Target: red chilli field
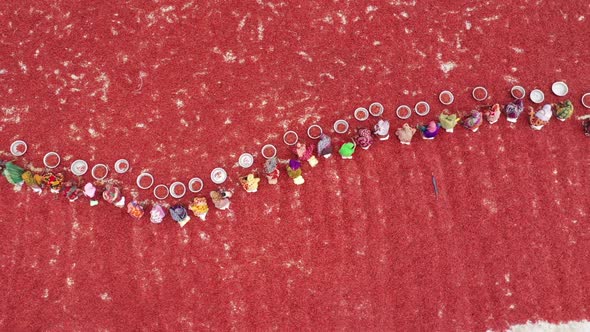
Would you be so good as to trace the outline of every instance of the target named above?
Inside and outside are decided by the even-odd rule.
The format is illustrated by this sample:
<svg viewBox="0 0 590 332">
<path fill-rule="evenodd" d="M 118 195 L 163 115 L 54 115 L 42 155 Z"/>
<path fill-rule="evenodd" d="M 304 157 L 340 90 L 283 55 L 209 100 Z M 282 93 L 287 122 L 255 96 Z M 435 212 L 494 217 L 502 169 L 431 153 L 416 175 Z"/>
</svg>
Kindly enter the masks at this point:
<svg viewBox="0 0 590 332">
<path fill-rule="evenodd" d="M 9 331 L 181 331 L 217 330 L 500 331 L 527 321 L 567 322 L 590 319 L 590 179 L 590 140 L 584 136 L 577 116 L 590 113 L 579 100 L 590 88 L 590 5 L 585 1 L 548 1 L 426 2 L 414 0 L 361 2 L 173 1 L 127 1 L 119 7 L 103 2 L 65 1 L 43 2 L 8 0 L 0 3 L 0 158 L 11 159 L 9 146 L 17 138 L 28 142 L 28 152 L 15 163 L 42 167 L 44 153 L 56 151 L 67 169 L 75 159 L 110 165 L 109 177 L 122 181 L 128 201 L 138 173 L 149 171 L 158 183 L 186 182 L 195 175 L 205 180 L 203 195 L 217 188 L 208 177 L 214 167 L 225 167 L 230 179 L 222 186 L 234 191 L 230 212 L 211 209 L 204 223 L 195 217 L 182 229 L 168 215 L 162 224 L 150 224 L 148 215 L 138 221 L 104 201 L 92 208 L 84 198 L 73 203 L 49 193 L 39 196 L 26 189 L 16 193 L 5 179 L 0 180 L 0 330 Z M 394 115 L 398 105 L 427 101 L 432 109 L 424 118 L 413 114 L 407 121 L 411 126 L 437 118 L 443 107 L 437 96 L 443 89 L 453 91 L 456 100 L 448 109 L 464 113 L 479 105 L 509 102 L 512 85 L 542 89 L 547 103 L 571 98 L 577 112 L 566 123 L 554 119 L 541 131 L 530 130 L 525 114 L 513 125 L 504 116 L 495 125 L 484 124 L 476 134 L 459 127 L 428 142 L 415 136 L 411 146 L 400 145 L 393 132 L 405 122 Z M 277 186 L 269 186 L 263 178 L 258 193 L 248 193 L 238 186 L 238 177 L 262 169 L 261 146 L 274 143 L 282 159 L 292 155 L 281 136 L 292 129 L 307 143 L 306 129 L 318 123 L 338 147 L 359 127 L 374 125 L 376 117 L 362 123 L 353 118 L 353 110 L 380 101 L 392 126 L 391 139 L 356 152 L 352 160 L 322 159 L 316 169 L 303 165 L 304 186 L 295 186 L 283 169 Z M 570 92 L 564 99 L 551 93 L 551 83 L 565 80 Z M 244 171 L 236 162 L 244 151 L 255 155 L 254 167 Z M 334 134 L 332 124 L 341 117 L 352 125 L 349 134 Z M 482 85 L 490 92 L 487 101 L 477 102 L 471 96 L 472 88 Z M 131 171 L 115 175 L 112 164 L 122 157 L 130 161 Z M 436 176 L 441 195 L 436 200 L 430 175 Z M 151 190 L 139 190 L 141 200 L 154 200 Z M 187 205 L 194 194 L 178 200 Z"/>
</svg>

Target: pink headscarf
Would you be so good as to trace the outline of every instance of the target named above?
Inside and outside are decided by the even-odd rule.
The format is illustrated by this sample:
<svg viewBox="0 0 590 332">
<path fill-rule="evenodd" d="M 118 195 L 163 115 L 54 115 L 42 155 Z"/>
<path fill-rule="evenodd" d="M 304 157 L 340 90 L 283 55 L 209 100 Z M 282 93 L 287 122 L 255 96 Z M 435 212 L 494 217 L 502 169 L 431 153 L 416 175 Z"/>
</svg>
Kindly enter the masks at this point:
<svg viewBox="0 0 590 332">
<path fill-rule="evenodd" d="M 93 198 L 96 192 L 96 188 L 93 184 L 89 182 L 84 187 L 84 195 L 90 198 Z"/>
<path fill-rule="evenodd" d="M 432 132 L 436 131 L 437 130 L 437 126 L 435 122 L 433 121 L 432 121 L 428 124 L 427 129 L 427 131 Z"/>
</svg>

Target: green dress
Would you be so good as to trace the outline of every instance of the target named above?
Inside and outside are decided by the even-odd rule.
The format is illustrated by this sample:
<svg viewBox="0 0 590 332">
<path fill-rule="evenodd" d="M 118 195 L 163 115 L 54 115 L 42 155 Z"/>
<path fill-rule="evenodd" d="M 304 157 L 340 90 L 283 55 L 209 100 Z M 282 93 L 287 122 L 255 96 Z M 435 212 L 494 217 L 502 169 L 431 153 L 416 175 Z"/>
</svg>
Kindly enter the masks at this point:
<svg viewBox="0 0 590 332">
<path fill-rule="evenodd" d="M 456 114 L 449 114 L 441 113 L 439 117 L 439 121 L 441 125 L 445 130 L 449 129 L 453 129 L 455 127 L 459 120 Z"/>
<path fill-rule="evenodd" d="M 566 100 L 566 101 L 559 103 L 558 102 L 555 106 L 556 117 L 562 121 L 567 119 L 572 116 L 574 112 L 574 108 L 573 105 L 570 100 Z"/>
<path fill-rule="evenodd" d="M 24 173 L 24 169 L 23 169 L 16 165 L 11 162 L 7 162 L 4 169 L 3 174 L 6 178 L 8 182 L 14 185 L 22 184 L 24 181 L 22 178 L 22 174 Z"/>
<path fill-rule="evenodd" d="M 286 167 L 288 175 L 291 179 L 294 179 L 302 175 L 301 167 L 295 170 L 294 170 L 289 166 Z"/>
<path fill-rule="evenodd" d="M 343 144 L 339 151 L 340 155 L 344 157 L 350 157 L 355 151 L 355 147 L 356 147 L 354 143 L 349 142 Z"/>
</svg>

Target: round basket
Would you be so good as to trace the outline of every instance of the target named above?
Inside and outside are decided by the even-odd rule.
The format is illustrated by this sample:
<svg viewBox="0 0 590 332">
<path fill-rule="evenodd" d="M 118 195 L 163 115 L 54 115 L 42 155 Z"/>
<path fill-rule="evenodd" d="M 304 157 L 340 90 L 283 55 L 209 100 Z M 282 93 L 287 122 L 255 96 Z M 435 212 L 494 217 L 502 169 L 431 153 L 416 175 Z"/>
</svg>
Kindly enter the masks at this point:
<svg viewBox="0 0 590 332">
<path fill-rule="evenodd" d="M 154 188 L 153 193 L 156 198 L 160 200 L 162 200 L 166 199 L 169 195 L 169 190 L 167 186 L 163 184 L 159 184 Z M 158 196 L 158 192 L 160 188 L 164 188 L 166 194 Z"/>
<path fill-rule="evenodd" d="M 28 148 L 26 142 L 25 142 L 21 140 L 17 140 L 12 143 L 10 147 L 10 151 L 12 155 L 17 157 L 25 154 Z"/>
<path fill-rule="evenodd" d="M 128 171 L 130 167 L 129 164 L 129 162 L 125 159 L 120 159 L 116 161 L 115 166 L 115 171 L 120 174 L 122 174 Z"/>
<path fill-rule="evenodd" d="M 369 107 L 369 113 L 373 116 L 380 116 L 383 114 L 384 110 L 384 108 L 382 104 L 378 102 L 373 102 Z"/>
<path fill-rule="evenodd" d="M 109 172 L 109 169 L 107 165 L 103 164 L 97 164 L 92 168 L 91 173 L 92 177 L 97 180 L 102 180 L 106 178 Z M 103 175 L 101 176 L 96 174 L 101 167 L 105 170 Z"/>
<path fill-rule="evenodd" d="M 227 177 L 227 172 L 222 168 L 215 168 L 211 173 L 211 179 L 213 183 L 217 184 L 221 184 L 226 181 Z"/>
<path fill-rule="evenodd" d="M 88 165 L 86 161 L 79 159 L 77 160 L 76 160 L 71 164 L 70 169 L 73 174 L 77 176 L 81 176 L 85 174 L 88 170 Z"/>
<path fill-rule="evenodd" d="M 203 188 L 204 185 L 202 179 L 198 178 L 200 177 L 196 177 L 189 180 L 188 184 L 188 188 L 191 192 L 196 193 L 200 192 Z M 193 188 L 195 187 L 194 184 L 199 184 L 199 185 L 198 189 Z"/>
<path fill-rule="evenodd" d="M 349 128 L 349 125 L 347 121 L 342 119 L 335 121 L 333 128 L 336 133 L 342 134 L 347 132 Z M 342 128 L 339 127 L 342 126 Z"/>
<path fill-rule="evenodd" d="M 297 133 L 291 130 L 288 131 L 283 134 L 283 139 L 284 143 L 290 146 L 295 145 L 298 141 L 299 137 L 298 137 Z M 296 139 L 292 142 L 289 142 L 287 139 L 287 138 L 289 135 L 293 135 L 295 138 Z"/>
<path fill-rule="evenodd" d="M 454 96 L 450 91 L 446 90 L 443 90 L 439 95 L 439 101 L 444 105 L 449 105 L 453 103 L 454 101 Z"/>
<path fill-rule="evenodd" d="M 175 198 L 182 198 L 186 193 L 186 187 L 184 184 L 184 183 L 178 181 L 173 183 L 172 183 L 169 188 L 169 192 L 172 197 Z M 177 193 L 176 189 L 181 187 L 182 191 L 179 193 Z"/>
<path fill-rule="evenodd" d="M 484 101 L 488 96 L 488 90 L 481 86 L 476 86 L 472 91 L 472 97 L 477 101 Z"/>
<path fill-rule="evenodd" d="M 369 117 L 369 112 L 366 108 L 360 107 L 354 111 L 354 117 L 359 121 L 364 121 L 368 119 Z"/>
<path fill-rule="evenodd" d="M 141 189 L 149 189 L 154 183 L 154 177 L 149 173 L 144 173 L 146 172 L 142 173 L 137 177 L 136 182 L 137 186 Z M 150 180 L 149 185 L 142 185 L 141 183 L 143 178 L 147 178 Z"/>
<path fill-rule="evenodd" d="M 52 169 L 58 167 L 61 161 L 60 155 L 55 152 L 50 152 L 46 154 L 43 159 L 44 165 L 48 168 Z M 55 163 L 52 163 L 48 160 L 53 157 L 57 158 Z"/>
<path fill-rule="evenodd" d="M 396 110 L 396 114 L 398 118 L 402 119 L 406 119 L 410 118 L 411 114 L 412 114 L 412 110 L 409 106 L 405 105 L 400 105 Z M 406 111 L 405 115 L 401 112 L 405 110 Z"/>
<path fill-rule="evenodd" d="M 416 113 L 416 114 L 420 116 L 424 116 L 428 114 L 430 110 L 430 106 L 427 102 L 423 101 L 420 101 L 415 105 L 414 110 Z"/>
<path fill-rule="evenodd" d="M 262 147 L 261 152 L 262 156 L 266 159 L 269 159 L 275 157 L 277 153 L 277 150 L 275 146 L 271 144 L 267 144 Z M 267 150 L 268 149 L 272 149 L 273 151 L 272 155 L 265 154 L 265 150 Z"/>
<path fill-rule="evenodd" d="M 315 124 L 308 127 L 307 132 L 308 137 L 312 139 L 317 139 L 322 135 L 323 131 L 321 127 L 319 125 Z M 316 128 L 319 130 L 319 134 L 315 135 L 312 135 L 312 130 L 314 129 Z"/>
</svg>

